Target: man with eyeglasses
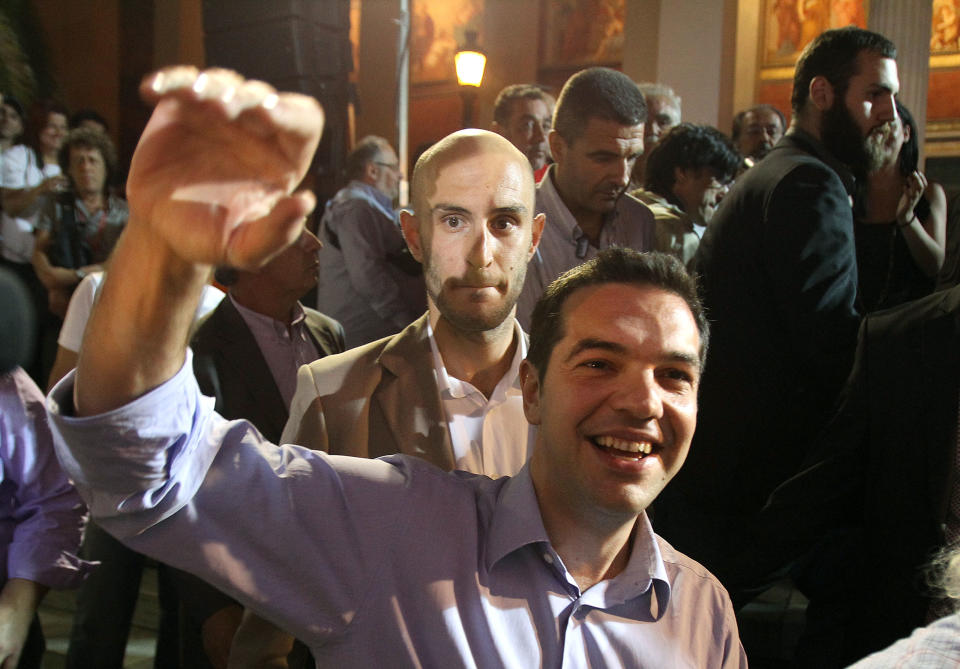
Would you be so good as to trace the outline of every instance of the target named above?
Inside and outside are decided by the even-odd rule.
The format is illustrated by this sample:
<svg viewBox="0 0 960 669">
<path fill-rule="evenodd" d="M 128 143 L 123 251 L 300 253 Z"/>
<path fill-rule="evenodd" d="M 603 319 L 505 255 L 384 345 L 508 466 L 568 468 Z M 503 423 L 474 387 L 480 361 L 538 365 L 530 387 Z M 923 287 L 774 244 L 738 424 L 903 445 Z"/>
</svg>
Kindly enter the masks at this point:
<svg viewBox="0 0 960 669">
<path fill-rule="evenodd" d="M 644 188 L 635 190 L 630 194 L 650 206 L 656 219 L 655 250 L 672 254 L 689 267 L 699 245 L 700 239 L 732 182 L 741 159 L 730 141 L 718 130 L 709 126 L 684 123 L 670 129 L 660 139 L 647 159 Z"/>
<path fill-rule="evenodd" d="M 327 203 L 318 234 L 323 246 L 320 252 L 320 276 L 318 286 L 318 309 L 343 324 L 348 349 L 397 333 L 421 315 L 426 307 L 422 272 L 407 250 L 393 206 L 398 195 L 401 172 L 396 153 L 384 137 L 369 136 L 360 140 L 346 159 L 346 175 L 350 182 Z"/>
</svg>

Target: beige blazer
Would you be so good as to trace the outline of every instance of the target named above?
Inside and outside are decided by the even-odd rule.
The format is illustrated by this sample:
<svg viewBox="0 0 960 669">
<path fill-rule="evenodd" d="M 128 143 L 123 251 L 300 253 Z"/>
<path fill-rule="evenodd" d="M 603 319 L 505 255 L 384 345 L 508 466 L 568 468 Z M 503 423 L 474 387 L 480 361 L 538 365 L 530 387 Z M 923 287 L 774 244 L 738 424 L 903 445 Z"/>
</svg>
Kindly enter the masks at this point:
<svg viewBox="0 0 960 669">
<path fill-rule="evenodd" d="M 451 470 L 456 466 L 449 433 L 437 388 L 425 314 L 396 335 L 313 362 L 299 369 L 297 388 L 290 410 L 290 416 L 281 438 L 281 443 L 294 443 L 335 454 L 372 458 L 395 453 L 404 453 L 422 458 L 446 470 Z"/>
</svg>

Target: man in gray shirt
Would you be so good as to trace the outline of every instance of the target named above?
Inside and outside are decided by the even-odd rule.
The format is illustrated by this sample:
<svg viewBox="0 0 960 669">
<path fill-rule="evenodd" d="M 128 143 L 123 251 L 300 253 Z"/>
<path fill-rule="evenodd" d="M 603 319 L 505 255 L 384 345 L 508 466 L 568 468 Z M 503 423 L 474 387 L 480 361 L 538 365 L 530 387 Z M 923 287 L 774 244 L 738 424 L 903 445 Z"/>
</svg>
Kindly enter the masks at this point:
<svg viewBox="0 0 960 669">
<path fill-rule="evenodd" d="M 320 275 L 318 285 L 318 310 L 341 322 L 349 349 L 398 332 L 422 314 L 425 308 L 423 277 L 420 267 L 408 254 L 392 204 L 398 193 L 401 171 L 395 151 L 384 138 L 369 136 L 360 140 L 347 159 L 347 177 L 351 180 L 327 204 L 318 235 L 324 247 L 320 250 Z"/>
<path fill-rule="evenodd" d="M 644 204 L 625 193 L 635 162 L 644 150 L 644 123 L 647 119 L 647 106 L 637 84 L 621 73 L 607 68 L 591 68 L 577 73 L 568 80 L 558 98 L 549 140 L 554 162 L 537 186 L 537 212 L 546 214 L 546 223 L 538 250 L 529 264 L 525 283 L 517 307 L 517 319 L 528 330 L 534 305 L 549 283 L 565 271 L 593 257 L 602 249 L 618 246 L 644 251 L 654 248 L 654 216 Z"/>
</svg>

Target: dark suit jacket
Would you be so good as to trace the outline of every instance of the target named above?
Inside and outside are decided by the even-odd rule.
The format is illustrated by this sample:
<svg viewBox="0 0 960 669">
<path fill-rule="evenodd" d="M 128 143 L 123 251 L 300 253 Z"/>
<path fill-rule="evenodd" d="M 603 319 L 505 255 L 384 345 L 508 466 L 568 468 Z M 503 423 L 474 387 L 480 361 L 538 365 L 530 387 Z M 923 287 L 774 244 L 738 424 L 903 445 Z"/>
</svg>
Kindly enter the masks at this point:
<svg viewBox="0 0 960 669">
<path fill-rule="evenodd" d="M 833 550 L 821 543 L 827 534 L 843 527 L 849 539 L 849 554 L 839 556 L 836 571 L 843 573 L 846 583 L 836 583 L 852 610 L 843 635 L 849 661 L 878 650 L 923 625 L 931 601 L 924 579 L 924 570 L 933 552 L 944 545 L 943 525 L 955 472 L 960 382 L 960 291 L 959 286 L 867 317 L 861 329 L 856 362 L 839 412 L 809 456 L 808 468 L 775 491 L 750 542 L 777 547 L 781 564 L 821 541 L 820 550 Z"/>
<path fill-rule="evenodd" d="M 696 525 L 683 535 L 671 526 L 674 518 L 682 525 L 696 516 L 689 509 L 706 514 L 700 525 L 718 528 L 711 520 L 758 512 L 774 487 L 799 471 L 806 445 L 826 422 L 851 367 L 859 319 L 855 306 L 857 279 L 852 218 L 846 170 L 834 162 L 817 141 L 803 132 L 786 136 L 757 166 L 747 171 L 722 204 L 706 232 L 694 260 L 700 276 L 700 287 L 712 328 L 708 357 L 701 386 L 698 424 L 688 460 L 656 504 L 657 531 L 683 551 L 712 566 L 696 544 L 703 535 Z M 677 503 L 686 507 L 674 514 Z"/>
<path fill-rule="evenodd" d="M 202 392 L 216 399 L 216 410 L 228 419 L 246 418 L 256 426 L 267 439 L 275 443 L 279 441 L 288 413 L 272 375 L 254 337 L 229 298 L 224 298 L 218 307 L 198 326 L 190 344 L 194 354 L 194 370 Z M 344 350 L 344 336 L 342 328 L 338 322 L 312 309 L 304 308 L 307 328 L 321 356 L 327 356 Z"/>
</svg>

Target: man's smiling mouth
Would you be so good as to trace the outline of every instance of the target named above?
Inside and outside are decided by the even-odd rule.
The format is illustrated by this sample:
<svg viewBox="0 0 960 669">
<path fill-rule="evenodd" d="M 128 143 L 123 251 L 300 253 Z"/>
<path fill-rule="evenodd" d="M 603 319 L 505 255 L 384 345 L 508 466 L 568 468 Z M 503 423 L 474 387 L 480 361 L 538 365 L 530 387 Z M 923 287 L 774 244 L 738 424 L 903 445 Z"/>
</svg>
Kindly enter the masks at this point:
<svg viewBox="0 0 960 669">
<path fill-rule="evenodd" d="M 640 459 L 650 454 L 653 450 L 653 445 L 647 441 L 643 441 L 639 442 L 626 440 L 610 436 L 597 436 L 589 439 L 593 444 L 612 455 L 625 458 Z"/>
</svg>

